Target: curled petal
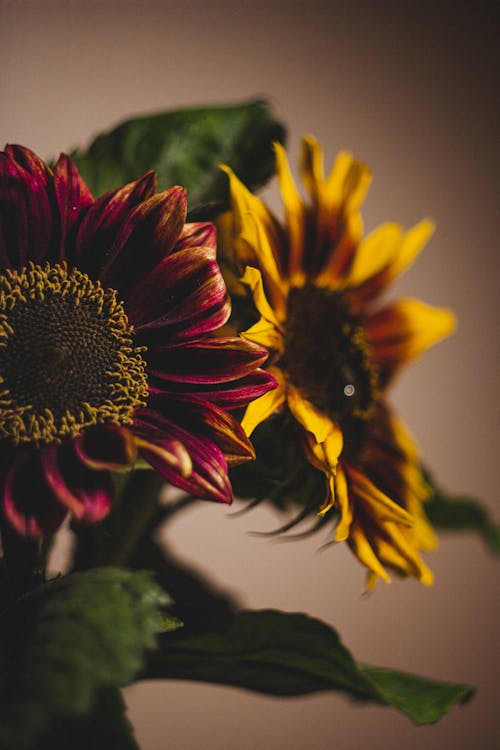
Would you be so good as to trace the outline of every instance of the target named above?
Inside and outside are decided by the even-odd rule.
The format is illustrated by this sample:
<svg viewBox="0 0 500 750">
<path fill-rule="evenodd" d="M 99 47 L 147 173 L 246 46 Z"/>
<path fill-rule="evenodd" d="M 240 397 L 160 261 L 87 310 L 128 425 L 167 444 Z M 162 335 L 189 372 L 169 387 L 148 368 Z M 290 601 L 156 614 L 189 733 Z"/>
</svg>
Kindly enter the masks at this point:
<svg viewBox="0 0 500 750">
<path fill-rule="evenodd" d="M 127 428 L 110 423 L 86 428 L 83 433 L 74 439 L 75 452 L 82 463 L 92 469 L 116 471 L 126 468 L 135 462 L 137 450 L 132 433 Z"/>
<path fill-rule="evenodd" d="M 75 517 L 84 522 L 91 524 L 102 520 L 110 510 L 113 494 L 112 482 L 109 472 L 92 470 L 82 463 L 71 445 L 54 446 L 50 445 L 42 451 L 42 465 L 47 483 L 58 501 L 69 509 Z"/>
<path fill-rule="evenodd" d="M 45 481 L 45 474 L 41 466 L 39 454 L 34 452 L 20 451 L 16 456 L 6 475 L 3 490 L 2 505 L 4 514 L 11 525 L 21 536 L 30 537 L 37 537 L 54 532 L 62 523 L 67 513 L 67 508 L 55 501 L 52 491 Z"/>
<path fill-rule="evenodd" d="M 141 453 L 151 466 L 157 470 L 172 484 L 198 497 L 228 504 L 232 502 L 232 492 L 227 473 L 227 463 L 221 450 L 213 441 L 196 435 L 151 409 L 140 409 L 134 424 L 134 432 L 142 437 L 149 443 L 162 447 L 166 441 L 176 441 L 184 447 L 192 463 L 192 472 L 186 477 L 179 469 L 160 459 L 150 447 L 139 446 Z"/>
<path fill-rule="evenodd" d="M 278 386 L 250 403 L 247 408 L 241 424 L 247 436 L 250 436 L 256 427 L 270 416 L 286 402 L 286 385 L 281 371 L 277 368 L 270 368 L 270 373 L 276 380 Z"/>
</svg>

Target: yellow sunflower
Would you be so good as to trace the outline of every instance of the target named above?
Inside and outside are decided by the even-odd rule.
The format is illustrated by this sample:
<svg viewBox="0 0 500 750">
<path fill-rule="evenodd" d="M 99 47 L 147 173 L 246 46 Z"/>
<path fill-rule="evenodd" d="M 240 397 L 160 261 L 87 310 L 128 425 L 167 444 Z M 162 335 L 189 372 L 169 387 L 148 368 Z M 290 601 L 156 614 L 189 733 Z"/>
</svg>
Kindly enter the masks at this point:
<svg viewBox="0 0 500 750">
<path fill-rule="evenodd" d="M 340 152 L 328 176 L 324 177 L 322 149 L 311 136 L 302 140 L 300 171 L 310 201 L 304 201 L 296 188 L 283 146 L 275 144 L 278 180 L 285 213 L 284 223 L 278 221 L 259 198 L 251 194 L 228 167 L 223 167 L 230 179 L 231 212 L 222 219 L 221 234 L 230 239 L 231 248 L 244 271 L 241 281 L 250 289 L 260 318 L 243 336 L 271 350 L 270 369 L 279 386 L 247 406 L 242 425 L 248 435 L 270 415 L 287 410 L 299 426 L 306 459 L 326 477 L 326 494 L 317 500 L 320 516 L 332 510 L 337 512 L 336 541 L 345 540 L 369 573 L 368 588 L 380 578 L 389 583 L 388 568 L 403 576 L 414 576 L 424 584 L 432 584 L 433 576 L 419 554 L 435 547 L 435 536 L 422 508 L 429 492 L 421 470 L 418 450 L 410 435 L 385 402 L 384 395 L 396 372 L 452 331 L 456 322 L 451 311 L 431 307 L 415 299 L 402 299 L 382 307 L 375 305 L 380 294 L 410 265 L 434 231 L 432 221 L 424 220 L 406 232 L 396 223 L 386 223 L 364 237 L 360 207 L 371 180 L 369 169 L 346 152 Z"/>
</svg>

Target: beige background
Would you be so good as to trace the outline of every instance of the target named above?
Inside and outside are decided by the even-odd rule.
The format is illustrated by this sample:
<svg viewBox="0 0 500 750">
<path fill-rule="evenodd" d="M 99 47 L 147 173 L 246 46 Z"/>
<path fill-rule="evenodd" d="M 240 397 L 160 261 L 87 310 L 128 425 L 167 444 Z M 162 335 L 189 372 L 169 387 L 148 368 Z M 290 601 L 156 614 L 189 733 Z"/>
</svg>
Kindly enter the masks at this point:
<svg viewBox="0 0 500 750">
<path fill-rule="evenodd" d="M 329 160 L 344 146 L 371 165 L 375 178 L 364 212 L 368 229 L 390 218 L 410 224 L 429 214 L 436 218 L 439 230 L 417 264 L 396 290 L 455 308 L 460 320 L 459 332 L 407 372 L 392 397 L 419 440 L 429 463 L 449 490 L 479 495 L 494 514 L 497 456 L 495 414 L 497 265 L 495 221 L 498 198 L 498 157 L 493 136 L 499 131 L 494 53 L 498 26 L 483 2 L 460 14 L 455 3 L 399 2 L 205 2 L 2 3 L 0 51 L 0 141 L 22 142 L 47 157 L 86 141 L 95 133 L 133 114 L 190 104 L 235 101 L 256 95 L 269 95 L 280 117 L 289 125 L 293 159 L 302 133 L 311 132 L 323 142 Z M 263 511 L 230 520 L 226 508 L 205 504 L 187 513 L 169 532 L 181 555 L 206 569 L 213 578 L 239 594 L 243 605 L 307 611 L 336 625 L 358 659 L 479 685 L 479 694 L 471 705 L 451 712 L 438 726 L 418 729 L 391 709 L 358 707 L 333 694 L 290 700 L 272 699 L 236 690 L 180 682 L 140 684 L 126 691 L 129 707 L 143 750 L 213 750 L 222 748 L 307 750 L 490 749 L 498 738 L 498 591 L 496 565 L 476 538 L 446 535 L 432 561 L 438 581 L 430 591 L 411 581 L 384 586 L 371 598 L 360 598 L 364 578 L 361 568 L 342 546 L 318 552 L 326 536 L 295 544 L 278 544 L 248 536 L 248 531 L 273 528 L 278 519 Z"/>
</svg>

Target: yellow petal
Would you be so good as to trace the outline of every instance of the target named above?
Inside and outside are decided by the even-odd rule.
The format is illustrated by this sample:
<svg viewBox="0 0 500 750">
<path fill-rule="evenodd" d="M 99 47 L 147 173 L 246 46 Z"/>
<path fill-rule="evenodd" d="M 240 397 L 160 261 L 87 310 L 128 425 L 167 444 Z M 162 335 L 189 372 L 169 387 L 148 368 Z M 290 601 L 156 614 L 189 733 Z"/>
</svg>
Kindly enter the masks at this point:
<svg viewBox="0 0 500 750">
<path fill-rule="evenodd" d="M 349 500 L 348 488 L 345 474 L 340 463 L 335 476 L 335 494 L 336 504 L 339 510 L 340 516 L 336 529 L 336 541 L 343 541 L 348 538 L 353 518 L 353 514 L 352 505 Z"/>
<path fill-rule="evenodd" d="M 325 192 L 328 202 L 331 207 L 345 206 L 346 212 L 354 211 L 359 208 L 365 196 L 371 181 L 371 174 L 369 168 L 361 162 L 354 159 L 351 153 L 341 151 L 338 155 L 326 182 Z"/>
<path fill-rule="evenodd" d="M 357 287 L 378 273 L 389 264 L 397 255 L 401 245 L 402 235 L 402 228 L 396 223 L 387 223 L 374 230 L 361 241 L 356 251 L 353 262 L 344 279 L 345 285 L 353 287 Z"/>
<path fill-rule="evenodd" d="M 280 248 L 280 243 L 276 236 L 273 220 L 267 209 L 261 200 L 252 194 L 236 176 L 229 167 L 222 165 L 221 169 L 229 175 L 232 208 L 234 219 L 234 230 L 237 241 L 246 243 L 251 249 L 265 277 L 267 286 L 272 297 L 273 304 L 281 309 L 284 307 L 284 285 L 276 258 Z"/>
<path fill-rule="evenodd" d="M 289 244 L 288 277 L 297 283 L 296 273 L 300 271 L 304 241 L 304 206 L 291 173 L 285 150 L 281 144 L 275 142 L 276 166 L 281 196 L 284 204 Z"/>
<path fill-rule="evenodd" d="M 401 275 L 411 264 L 419 254 L 432 235 L 435 229 L 435 224 L 429 219 L 425 219 L 405 233 L 398 252 L 388 270 L 388 275 L 387 282 Z"/>
<path fill-rule="evenodd" d="M 300 169 L 303 182 L 312 199 L 316 205 L 319 201 L 319 190 L 324 184 L 323 150 L 316 139 L 311 136 L 305 136 L 302 140 L 301 154 L 300 159 Z"/>
<path fill-rule="evenodd" d="M 280 325 L 271 306 L 268 301 L 264 290 L 261 272 L 257 269 L 251 266 L 247 266 L 241 279 L 242 283 L 246 284 L 250 288 L 255 305 L 260 314 L 264 319 L 278 330 L 280 330 Z"/>
<path fill-rule="evenodd" d="M 283 351 L 283 336 L 273 325 L 263 318 L 261 318 L 252 327 L 241 333 L 242 337 L 248 340 L 263 346 L 272 351 L 280 353 Z"/>
<path fill-rule="evenodd" d="M 310 401 L 301 396 L 300 392 L 293 386 L 289 385 L 287 397 L 290 410 L 297 421 L 308 431 L 312 433 L 317 443 L 323 443 L 329 435 L 337 429 L 330 419 L 319 411 L 316 408 Z"/>
<path fill-rule="evenodd" d="M 396 366 L 416 359 L 426 350 L 447 336 L 454 330 L 456 323 L 455 315 L 447 309 L 433 307 L 414 299 L 404 299 L 393 303 L 374 315 L 365 322 L 365 329 L 367 333 L 369 342 L 373 349 L 373 356 L 376 362 L 385 366 Z"/>
<path fill-rule="evenodd" d="M 411 574 L 416 576 L 420 582 L 426 585 L 432 585 L 434 582 L 434 576 L 431 570 L 425 564 L 422 560 L 414 544 L 406 536 L 402 530 L 391 523 L 390 528 L 390 538 L 395 547 L 411 564 L 413 569 Z"/>
<path fill-rule="evenodd" d="M 247 436 L 250 436 L 254 429 L 262 422 L 270 416 L 285 402 L 286 395 L 284 378 L 282 373 L 278 368 L 270 367 L 269 372 L 276 378 L 278 385 L 275 389 L 266 393 L 249 404 L 245 412 L 241 425 Z"/>
<path fill-rule="evenodd" d="M 355 554 L 363 565 L 373 572 L 377 576 L 389 584 L 391 580 L 375 553 L 363 531 L 356 523 L 351 528 L 351 533 L 349 539 L 349 543 Z M 373 585 L 374 580 L 371 579 Z"/>
<path fill-rule="evenodd" d="M 410 527 L 414 525 L 414 520 L 408 512 L 394 502 L 380 490 L 365 476 L 350 467 L 349 474 L 352 489 L 363 503 L 366 511 L 378 522 L 392 521 Z"/>
</svg>

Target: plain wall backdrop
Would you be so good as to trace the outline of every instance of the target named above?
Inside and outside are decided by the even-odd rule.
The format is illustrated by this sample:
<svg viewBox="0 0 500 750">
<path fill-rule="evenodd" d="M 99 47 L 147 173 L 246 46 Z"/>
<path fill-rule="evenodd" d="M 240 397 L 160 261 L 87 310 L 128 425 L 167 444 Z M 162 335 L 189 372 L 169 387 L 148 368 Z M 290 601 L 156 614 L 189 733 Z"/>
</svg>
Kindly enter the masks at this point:
<svg viewBox="0 0 500 750">
<path fill-rule="evenodd" d="M 297 2 L 199 2 L 1 2 L 0 7 L 0 141 L 23 143 L 47 158 L 86 142 L 95 134 L 132 115 L 195 104 L 235 102 L 258 95 L 267 96 L 289 129 L 290 158 L 295 166 L 300 134 L 312 133 L 322 142 L 329 163 L 340 148 L 348 148 L 372 167 L 374 179 L 364 211 L 367 230 L 389 219 L 410 225 L 429 215 L 436 219 L 438 230 L 421 257 L 396 288 L 396 292 L 454 308 L 459 318 L 459 331 L 403 374 L 391 397 L 420 443 L 428 464 L 449 491 L 476 494 L 495 515 L 498 431 L 497 255 L 498 155 L 498 64 L 495 58 L 498 24 L 489 3 L 468 4 L 467 12 L 448 2 Z M 336 626 L 358 659 L 479 686 L 479 693 L 471 704 L 453 711 L 435 727 L 418 728 L 391 709 L 358 706 L 333 693 L 291 700 L 273 699 L 236 690 L 184 682 L 142 683 L 125 691 L 142 750 L 255 750 L 398 750 L 489 750 L 498 740 L 498 588 L 496 563 L 474 536 L 443 535 L 439 550 L 429 559 L 438 580 L 430 590 L 410 580 L 381 586 L 373 596 L 363 599 L 364 570 L 342 545 L 318 551 L 329 535 L 287 544 L 249 536 L 248 531 L 273 529 L 279 520 L 268 510 L 258 510 L 235 520 L 224 507 L 201 503 L 176 521 L 167 534 L 183 559 L 194 562 L 214 580 L 238 594 L 243 605 L 309 612 Z"/>
</svg>

